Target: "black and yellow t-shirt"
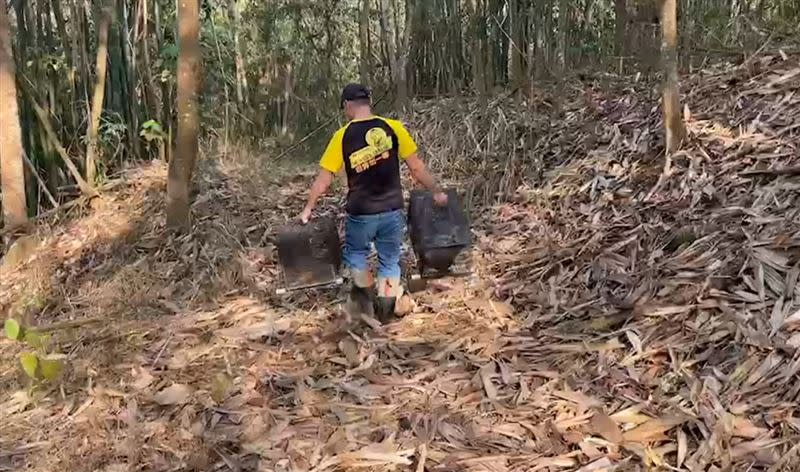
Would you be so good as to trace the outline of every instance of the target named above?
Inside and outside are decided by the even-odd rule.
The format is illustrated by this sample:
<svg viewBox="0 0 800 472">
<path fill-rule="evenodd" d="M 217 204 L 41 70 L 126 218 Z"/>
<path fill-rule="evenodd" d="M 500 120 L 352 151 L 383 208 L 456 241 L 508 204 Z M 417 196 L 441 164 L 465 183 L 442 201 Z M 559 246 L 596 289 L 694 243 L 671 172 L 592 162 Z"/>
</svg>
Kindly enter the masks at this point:
<svg viewBox="0 0 800 472">
<path fill-rule="evenodd" d="M 352 121 L 334 134 L 320 162 L 321 167 L 335 174 L 344 166 L 348 180 L 347 212 L 351 214 L 375 214 L 403 208 L 403 199 L 399 163 L 417 151 L 417 145 L 400 121 L 374 116 L 367 119 Z"/>
</svg>

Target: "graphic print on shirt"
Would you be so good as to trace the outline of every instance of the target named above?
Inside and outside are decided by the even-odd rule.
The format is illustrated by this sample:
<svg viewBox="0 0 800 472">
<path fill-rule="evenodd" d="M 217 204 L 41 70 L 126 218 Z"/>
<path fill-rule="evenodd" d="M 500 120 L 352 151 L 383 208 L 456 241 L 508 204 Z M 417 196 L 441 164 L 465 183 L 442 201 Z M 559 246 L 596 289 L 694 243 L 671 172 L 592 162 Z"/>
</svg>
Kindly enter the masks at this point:
<svg viewBox="0 0 800 472">
<path fill-rule="evenodd" d="M 375 127 L 370 129 L 366 132 L 365 139 L 367 146 L 352 153 L 349 158 L 350 164 L 352 168 L 356 173 L 360 173 L 372 167 L 382 160 L 388 159 L 393 145 L 392 139 L 382 127 Z"/>
</svg>

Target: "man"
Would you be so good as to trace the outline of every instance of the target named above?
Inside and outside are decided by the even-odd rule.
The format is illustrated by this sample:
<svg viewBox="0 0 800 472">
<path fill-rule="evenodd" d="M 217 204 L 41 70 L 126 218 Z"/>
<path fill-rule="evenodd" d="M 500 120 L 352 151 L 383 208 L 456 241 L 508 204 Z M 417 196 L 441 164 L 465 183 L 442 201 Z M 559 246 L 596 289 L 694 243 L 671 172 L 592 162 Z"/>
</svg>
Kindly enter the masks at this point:
<svg viewBox="0 0 800 472">
<path fill-rule="evenodd" d="M 347 214 L 343 263 L 353 279 L 350 300 L 362 313 L 371 311 L 372 276 L 367 265 L 371 242 L 375 245 L 378 258 L 377 296 L 374 307 L 375 313 L 382 322 L 388 322 L 394 313 L 396 299 L 400 292 L 400 269 L 401 245 L 405 228 L 400 170 L 400 161 L 405 162 L 415 180 L 434 193 L 435 204 L 447 205 L 447 197 L 431 176 L 417 153 L 417 144 L 399 121 L 378 117 L 371 112 L 371 92 L 362 84 L 349 84 L 342 90 L 341 107 L 349 122 L 333 135 L 320 161 L 320 170 L 311 188 L 307 203 L 300 216 L 302 222 L 307 223 L 319 197 L 326 192 L 337 173 L 344 167 L 348 181 Z"/>
</svg>

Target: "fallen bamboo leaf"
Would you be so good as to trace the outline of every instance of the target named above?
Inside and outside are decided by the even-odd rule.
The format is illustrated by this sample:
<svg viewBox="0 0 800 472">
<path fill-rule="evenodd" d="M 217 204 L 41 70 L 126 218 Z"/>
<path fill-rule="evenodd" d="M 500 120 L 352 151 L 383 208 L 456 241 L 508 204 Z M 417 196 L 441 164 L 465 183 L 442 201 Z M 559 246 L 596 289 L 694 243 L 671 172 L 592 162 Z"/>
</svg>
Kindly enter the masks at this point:
<svg viewBox="0 0 800 472">
<path fill-rule="evenodd" d="M 676 465 L 679 469 L 683 465 L 688 453 L 688 440 L 686 434 L 682 429 L 678 429 L 677 434 L 678 447 L 677 448 L 677 461 Z"/>
<path fill-rule="evenodd" d="M 578 469 L 578 472 L 604 472 L 611 471 L 614 465 L 612 461 L 608 457 L 604 457 L 600 459 L 590 463 Z"/>
<path fill-rule="evenodd" d="M 498 398 L 497 390 L 492 382 L 491 377 L 495 372 L 495 362 L 491 362 L 480 368 L 479 372 L 480 378 L 482 382 L 483 387 L 487 396 L 490 400 L 494 400 Z"/>
<path fill-rule="evenodd" d="M 666 432 L 686 421 L 685 417 L 676 416 L 666 417 L 652 419 L 630 430 L 623 433 L 624 442 L 646 443 L 666 439 Z"/>
<path fill-rule="evenodd" d="M 593 432 L 599 435 L 611 443 L 618 444 L 622 443 L 623 439 L 623 435 L 621 430 L 617 424 L 607 415 L 597 410 L 593 416 L 590 424 Z"/>
<path fill-rule="evenodd" d="M 732 416 L 733 432 L 734 436 L 751 439 L 755 439 L 763 436 L 769 433 L 769 429 L 757 427 L 748 419 L 739 416 Z"/>
<path fill-rule="evenodd" d="M 182 384 L 178 384 L 176 383 L 161 390 L 161 391 L 154 395 L 153 400 L 157 403 L 163 406 L 170 405 L 178 405 L 187 403 L 192 395 L 193 391 L 189 386 Z"/>
</svg>

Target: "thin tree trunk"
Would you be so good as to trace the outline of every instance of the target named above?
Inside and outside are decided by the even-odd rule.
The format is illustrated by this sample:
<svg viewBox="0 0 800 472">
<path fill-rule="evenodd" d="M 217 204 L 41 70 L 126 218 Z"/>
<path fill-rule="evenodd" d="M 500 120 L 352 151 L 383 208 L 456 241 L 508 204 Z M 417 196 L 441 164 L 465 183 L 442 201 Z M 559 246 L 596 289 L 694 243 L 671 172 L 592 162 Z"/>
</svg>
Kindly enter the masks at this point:
<svg viewBox="0 0 800 472">
<path fill-rule="evenodd" d="M 119 0 L 120 20 L 119 27 L 114 29 L 118 32 L 119 49 L 122 59 L 118 68 L 123 79 L 124 87 L 123 99 L 121 103 L 127 125 L 129 146 L 134 158 L 141 157 L 139 134 L 139 103 L 136 97 L 136 53 L 135 49 L 137 42 L 128 38 L 131 32 L 130 19 L 138 16 L 129 10 L 126 0 Z M 136 2 L 131 3 L 131 10 L 135 10 Z"/>
<path fill-rule="evenodd" d="M 566 76 L 567 54 L 567 46 L 569 22 L 569 16 L 568 12 L 569 6 L 569 0 L 560 0 L 558 6 L 558 44 L 557 71 L 558 69 L 557 94 L 555 108 L 556 112 L 560 114 L 562 110 L 563 99 L 564 100 Z"/>
<path fill-rule="evenodd" d="M 394 78 L 397 70 L 396 57 L 394 43 L 394 36 L 389 33 L 389 15 L 386 3 L 387 0 L 379 0 L 381 35 L 387 61 L 388 61 L 390 81 Z"/>
<path fill-rule="evenodd" d="M 165 158 L 167 161 L 171 160 L 172 154 L 172 138 L 173 134 L 172 113 L 172 88 L 166 80 L 160 80 L 161 96 L 161 124 L 166 136 L 163 145 L 165 152 Z M 161 20 L 161 0 L 154 0 L 154 23 L 156 43 L 156 51 L 160 51 L 164 43 L 163 38 L 163 32 Z"/>
<path fill-rule="evenodd" d="M 148 9 L 149 0 L 141 0 L 142 10 L 142 43 L 141 47 L 142 53 L 142 69 L 145 75 L 145 85 L 146 95 L 147 113 L 152 115 L 148 118 L 154 118 L 158 117 L 159 109 L 155 82 L 153 76 L 149 50 Z"/>
<path fill-rule="evenodd" d="M 484 100 L 487 93 L 486 73 L 485 72 L 486 62 L 484 50 L 485 21 L 483 15 L 483 8 L 481 0 L 469 0 L 470 11 L 471 39 L 472 65 L 473 87 L 480 98 Z"/>
<path fill-rule="evenodd" d="M 666 145 L 667 153 L 671 154 L 679 148 L 685 136 L 686 132 L 681 115 L 681 109 L 678 86 L 677 37 L 677 25 L 676 0 L 662 0 L 661 11 L 662 39 L 662 58 L 664 70 L 663 108 L 666 138 Z"/>
<path fill-rule="evenodd" d="M 236 77 L 236 86 L 237 102 L 240 104 L 246 104 L 248 99 L 248 87 L 243 54 L 242 51 L 240 37 L 240 30 L 241 16 L 239 2 L 238 0 L 230 0 L 230 11 L 232 23 L 234 46 Z"/>
<path fill-rule="evenodd" d="M 178 11 L 179 49 L 177 80 L 178 125 L 176 151 L 169 164 L 167 207 L 167 225 L 172 228 L 186 230 L 190 228 L 190 187 L 193 170 L 198 151 L 198 142 L 199 120 L 197 102 L 200 68 L 199 29 L 199 0 L 179 0 Z"/>
<path fill-rule="evenodd" d="M 413 23 L 415 4 L 414 0 L 406 0 L 405 9 L 405 24 L 399 51 L 398 52 L 397 67 L 395 81 L 397 93 L 396 109 L 401 112 L 405 112 L 409 110 L 410 101 L 407 78 L 408 74 L 407 68 L 409 55 L 411 35 L 411 30 Z"/>
<path fill-rule="evenodd" d="M 10 30 L 4 1 L 0 5 L 0 104 L 0 171 L 0 188 L 2 192 L 3 220 L 6 229 L 23 225 L 27 222 L 27 212 L 23 150 L 18 108 L 15 77 L 15 67 L 12 49 Z"/>
<path fill-rule="evenodd" d="M 518 88 L 518 96 L 522 97 L 522 88 L 525 78 L 524 61 L 525 41 L 524 34 L 527 23 L 527 15 L 522 0 L 512 0 L 510 10 L 512 42 L 510 42 L 511 68 L 511 77 L 512 87 Z"/>
<path fill-rule="evenodd" d="M 91 183 L 95 183 L 97 176 L 98 145 L 97 140 L 105 93 L 106 74 L 107 68 L 109 30 L 113 8 L 111 1 L 103 7 L 98 28 L 98 38 L 96 60 L 96 70 L 95 83 L 91 108 L 91 117 L 88 125 L 87 134 L 86 180 Z"/>
<path fill-rule="evenodd" d="M 628 20 L 626 0 L 615 0 L 614 4 L 615 10 L 615 51 L 618 56 L 623 56 L 626 54 L 627 42 L 627 26 Z"/>
<path fill-rule="evenodd" d="M 370 62 L 369 37 L 369 20 L 370 4 L 369 0 L 361 0 L 359 23 L 360 60 L 360 80 L 362 84 L 368 84 L 369 82 Z"/>
</svg>

